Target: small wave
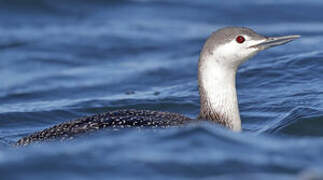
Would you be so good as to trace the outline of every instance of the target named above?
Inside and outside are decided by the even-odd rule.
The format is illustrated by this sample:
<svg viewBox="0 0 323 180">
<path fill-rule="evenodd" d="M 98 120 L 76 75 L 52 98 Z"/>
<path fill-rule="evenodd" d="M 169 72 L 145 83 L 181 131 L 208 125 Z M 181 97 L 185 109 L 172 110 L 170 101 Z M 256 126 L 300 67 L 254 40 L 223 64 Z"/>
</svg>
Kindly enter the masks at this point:
<svg viewBox="0 0 323 180">
<path fill-rule="evenodd" d="M 0 50 L 2 50 L 6 49 L 19 47 L 24 46 L 29 44 L 29 43 L 21 41 L 13 41 L 15 42 L 11 42 L 6 44 L 0 44 Z"/>
<path fill-rule="evenodd" d="M 297 107 L 287 113 L 287 115 L 269 124 L 261 130 L 259 131 L 272 134 L 282 134 L 296 136 L 318 136 L 322 137 L 323 135 L 322 129 L 323 127 L 323 111 L 311 108 L 299 107 Z"/>
</svg>

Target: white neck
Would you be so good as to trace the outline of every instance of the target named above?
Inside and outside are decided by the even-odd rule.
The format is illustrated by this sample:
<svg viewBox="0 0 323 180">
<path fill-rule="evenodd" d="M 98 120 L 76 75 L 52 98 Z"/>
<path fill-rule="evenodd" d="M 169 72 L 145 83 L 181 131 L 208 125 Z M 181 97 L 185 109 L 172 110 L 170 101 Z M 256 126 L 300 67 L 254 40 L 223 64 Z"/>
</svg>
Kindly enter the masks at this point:
<svg viewBox="0 0 323 180">
<path fill-rule="evenodd" d="M 223 66 L 220 61 L 216 59 L 221 57 L 216 57 L 212 54 L 204 54 L 203 56 L 201 55 L 199 62 L 199 71 L 198 73 L 200 98 L 201 106 L 199 119 L 204 119 L 211 120 L 226 126 L 235 131 L 241 131 L 241 123 L 238 105 L 238 102 L 236 88 L 236 76 L 237 66 Z"/>
</svg>

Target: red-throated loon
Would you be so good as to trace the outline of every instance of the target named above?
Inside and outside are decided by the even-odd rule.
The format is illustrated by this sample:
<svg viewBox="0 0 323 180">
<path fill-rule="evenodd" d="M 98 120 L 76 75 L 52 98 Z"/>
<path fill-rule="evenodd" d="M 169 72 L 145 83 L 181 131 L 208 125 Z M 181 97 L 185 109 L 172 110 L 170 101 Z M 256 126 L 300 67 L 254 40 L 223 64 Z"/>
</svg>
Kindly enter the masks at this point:
<svg viewBox="0 0 323 180">
<path fill-rule="evenodd" d="M 266 37 L 259 34 L 248 28 L 242 27 L 226 27 L 213 32 L 206 42 L 200 54 L 198 69 L 198 78 L 200 98 L 200 114 L 197 119 L 202 120 L 208 120 L 222 125 L 236 131 L 241 131 L 241 125 L 236 88 L 236 73 L 239 65 L 259 52 L 265 49 L 287 43 L 301 36 L 295 35 L 276 37 Z M 60 124 L 30 135 L 18 140 L 17 145 L 26 145 L 33 142 L 54 139 L 64 139 L 72 137 L 79 134 L 98 130 L 104 128 L 150 127 L 165 127 L 181 125 L 195 120 L 176 113 L 162 112 L 146 110 L 118 110 L 81 118 Z"/>
</svg>

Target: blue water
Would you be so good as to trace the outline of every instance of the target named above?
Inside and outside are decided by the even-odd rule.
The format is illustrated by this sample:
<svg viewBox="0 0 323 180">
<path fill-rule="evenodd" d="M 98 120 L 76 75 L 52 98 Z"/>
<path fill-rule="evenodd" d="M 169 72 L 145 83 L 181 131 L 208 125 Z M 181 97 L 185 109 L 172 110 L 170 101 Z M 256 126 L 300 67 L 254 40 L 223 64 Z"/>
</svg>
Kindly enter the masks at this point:
<svg viewBox="0 0 323 180">
<path fill-rule="evenodd" d="M 90 0 L 57 0 L 0 0 L 0 179 L 130 179 L 254 179 L 305 179 L 313 177 L 323 178 L 323 17 L 321 1 L 281 0 L 222 1 L 218 0 Z M 247 26 L 264 35 L 277 35 L 300 34 L 302 38 L 283 46 L 264 51 L 239 68 L 237 83 L 244 133 L 234 133 L 211 123 L 203 123 L 177 128 L 158 130 L 138 130 L 130 129 L 117 132 L 98 132 L 71 142 L 58 142 L 32 145 L 25 148 L 15 148 L 10 145 L 23 136 L 65 121 L 110 110 L 129 108 L 177 112 L 193 118 L 199 113 L 199 98 L 197 86 L 197 62 L 200 50 L 207 36 L 216 29 L 230 25 Z"/>
</svg>

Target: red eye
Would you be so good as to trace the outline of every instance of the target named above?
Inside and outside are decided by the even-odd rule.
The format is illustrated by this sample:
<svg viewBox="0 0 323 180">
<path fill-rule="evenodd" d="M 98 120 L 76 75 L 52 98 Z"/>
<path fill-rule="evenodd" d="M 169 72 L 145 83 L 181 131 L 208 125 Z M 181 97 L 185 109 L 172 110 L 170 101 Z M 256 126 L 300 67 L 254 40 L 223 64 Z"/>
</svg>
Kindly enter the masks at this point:
<svg viewBox="0 0 323 180">
<path fill-rule="evenodd" d="M 237 42 L 241 44 L 242 43 L 246 40 L 245 39 L 243 36 L 238 36 L 236 39 Z"/>
</svg>

